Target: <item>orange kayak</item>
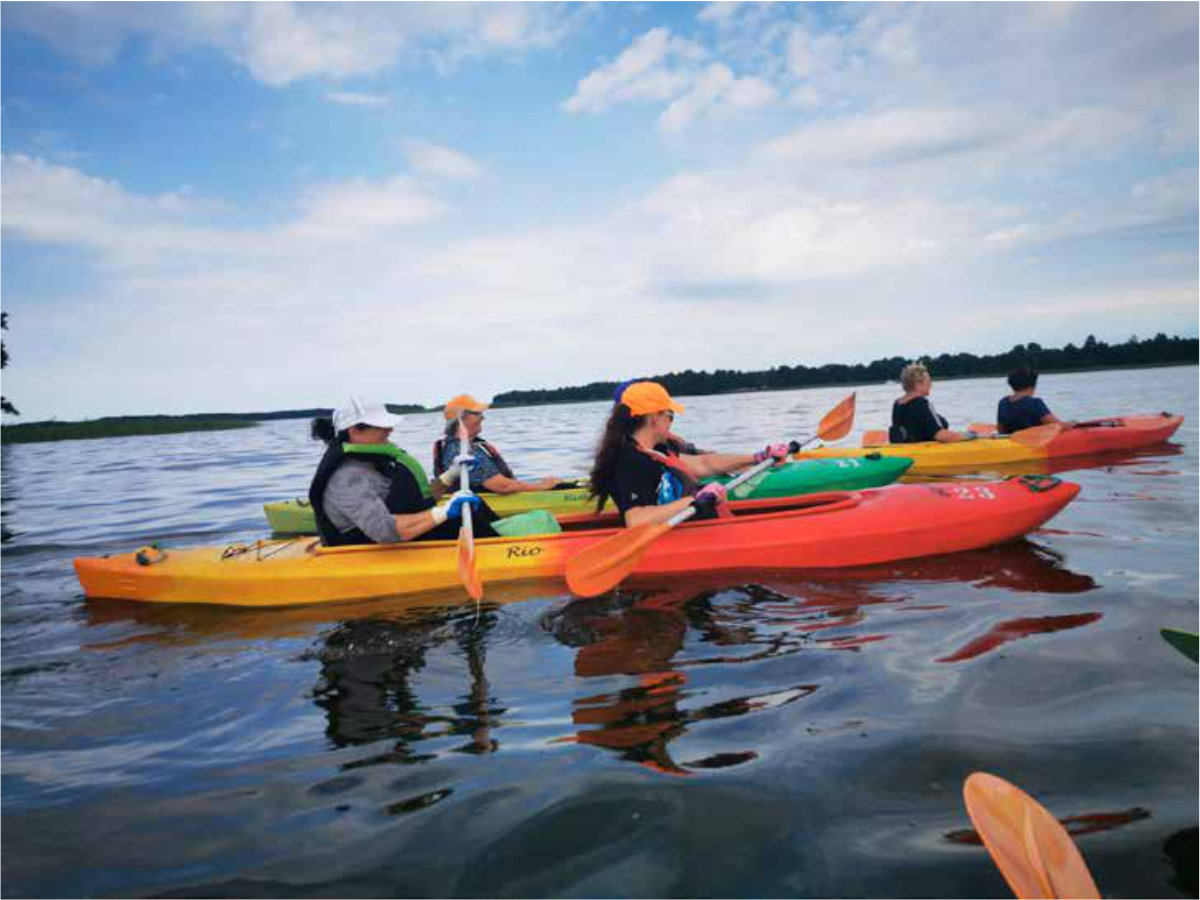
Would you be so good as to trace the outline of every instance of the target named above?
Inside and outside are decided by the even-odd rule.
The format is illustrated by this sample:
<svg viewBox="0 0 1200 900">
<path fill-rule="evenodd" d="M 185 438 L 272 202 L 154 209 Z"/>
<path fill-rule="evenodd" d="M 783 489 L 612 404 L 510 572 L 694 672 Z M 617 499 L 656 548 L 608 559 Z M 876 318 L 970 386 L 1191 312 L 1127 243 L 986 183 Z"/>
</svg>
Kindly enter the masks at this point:
<svg viewBox="0 0 1200 900">
<path fill-rule="evenodd" d="M 1076 427 L 1063 429 L 1045 446 L 1045 455 L 1049 457 L 1067 457 L 1122 450 L 1133 450 L 1151 446 L 1168 440 L 1180 426 L 1184 416 L 1163 414 L 1157 415 L 1140 415 L 1115 417 L 1079 423 Z"/>
<path fill-rule="evenodd" d="M 1036 476 L 965 484 L 921 484 L 733 503 L 732 517 L 681 524 L 652 545 L 634 570 L 635 577 L 707 572 L 782 571 L 852 567 L 979 548 L 1018 538 L 1050 519 L 1078 494 L 1077 484 Z M 108 557 L 75 559 L 76 572 L 87 597 L 247 606 L 279 606 L 353 600 L 459 588 L 456 543 L 448 540 L 325 549 L 312 537 L 180 550 L 151 548 Z M 484 584 L 562 578 L 568 559 L 616 533 L 616 517 L 607 514 L 561 517 L 561 534 L 475 540 L 476 566 Z"/>
</svg>

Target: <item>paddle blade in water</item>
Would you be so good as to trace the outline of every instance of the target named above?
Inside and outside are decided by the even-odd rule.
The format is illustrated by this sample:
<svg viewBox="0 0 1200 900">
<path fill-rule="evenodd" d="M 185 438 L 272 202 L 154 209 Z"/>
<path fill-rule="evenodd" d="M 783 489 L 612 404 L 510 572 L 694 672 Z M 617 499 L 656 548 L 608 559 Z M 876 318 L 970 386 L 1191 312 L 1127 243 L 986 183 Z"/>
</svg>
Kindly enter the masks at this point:
<svg viewBox="0 0 1200 900">
<path fill-rule="evenodd" d="M 1076 846 L 1060 823 L 1043 807 L 1023 791 L 1003 779 L 978 771 L 967 778 L 963 792 L 968 814 L 994 861 L 1018 898 L 1099 898 L 1100 894 Z"/>
<path fill-rule="evenodd" d="M 576 596 L 587 597 L 595 596 L 616 586 L 633 570 L 649 545 L 672 527 L 669 523 L 657 523 L 625 529 L 613 536 L 578 553 L 567 562 L 565 573 L 568 587 Z"/>
<path fill-rule="evenodd" d="M 1065 426 L 1059 423 L 1051 423 L 1018 431 L 1008 436 L 1012 441 L 1031 448 L 1044 448 L 1063 432 Z"/>
<path fill-rule="evenodd" d="M 997 427 L 993 424 L 989 423 L 971 423 L 968 430 L 973 433 L 982 436 L 993 436 L 997 435 L 998 431 Z"/>
<path fill-rule="evenodd" d="M 855 416 L 856 393 L 852 393 L 824 416 L 818 426 L 817 435 L 820 439 L 826 442 L 839 440 L 847 435 L 852 427 Z"/>
<path fill-rule="evenodd" d="M 458 565 L 459 575 L 465 589 L 473 601 L 480 602 L 483 598 L 483 586 L 477 570 L 474 553 L 473 534 L 470 525 L 470 512 L 465 508 L 463 514 L 464 518 L 463 525 L 459 533 L 457 549 L 458 553 Z"/>
</svg>

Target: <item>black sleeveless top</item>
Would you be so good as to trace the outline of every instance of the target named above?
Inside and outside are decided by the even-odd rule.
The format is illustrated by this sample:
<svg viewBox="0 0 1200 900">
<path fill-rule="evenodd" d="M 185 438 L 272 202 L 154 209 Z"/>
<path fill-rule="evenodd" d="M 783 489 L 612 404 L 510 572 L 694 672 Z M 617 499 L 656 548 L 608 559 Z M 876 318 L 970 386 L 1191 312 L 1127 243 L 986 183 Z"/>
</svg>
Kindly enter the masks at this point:
<svg viewBox="0 0 1200 900">
<path fill-rule="evenodd" d="M 898 400 L 894 402 L 892 413 L 892 423 L 889 429 L 889 442 L 896 444 L 925 442 L 933 441 L 938 431 L 949 428 L 948 421 L 937 413 L 926 397 L 917 397 L 905 403 Z"/>
</svg>

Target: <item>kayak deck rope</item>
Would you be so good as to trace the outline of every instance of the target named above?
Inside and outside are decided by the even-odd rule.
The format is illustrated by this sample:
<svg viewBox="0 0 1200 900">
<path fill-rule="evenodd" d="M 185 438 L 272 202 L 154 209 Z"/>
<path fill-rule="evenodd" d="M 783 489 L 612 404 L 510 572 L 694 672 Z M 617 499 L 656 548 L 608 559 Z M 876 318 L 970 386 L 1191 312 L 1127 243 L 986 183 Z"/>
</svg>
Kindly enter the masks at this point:
<svg viewBox="0 0 1200 900">
<path fill-rule="evenodd" d="M 1026 474 L 1018 476 L 1012 476 L 1033 493 L 1042 493 L 1050 490 L 1062 482 L 1060 478 L 1048 475 Z"/>
<path fill-rule="evenodd" d="M 300 539 L 299 537 L 293 537 L 285 541 L 274 542 L 279 544 L 269 551 L 264 553 L 263 550 L 267 543 L 260 539 L 252 544 L 230 544 L 223 551 L 220 558 L 222 561 L 240 556 L 253 550 L 256 554 L 256 561 L 267 559 L 283 551 Z"/>
</svg>

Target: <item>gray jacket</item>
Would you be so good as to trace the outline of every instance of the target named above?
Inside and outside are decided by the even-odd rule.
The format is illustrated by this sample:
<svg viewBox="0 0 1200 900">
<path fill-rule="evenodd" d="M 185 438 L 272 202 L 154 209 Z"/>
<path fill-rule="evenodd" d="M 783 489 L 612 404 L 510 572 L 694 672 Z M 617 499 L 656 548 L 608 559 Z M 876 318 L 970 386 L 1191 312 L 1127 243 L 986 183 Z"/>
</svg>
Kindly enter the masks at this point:
<svg viewBox="0 0 1200 900">
<path fill-rule="evenodd" d="M 382 544 L 398 543 L 401 539 L 396 529 L 394 517 L 387 509 L 385 501 L 391 486 L 391 481 L 369 462 L 358 460 L 347 460 L 330 477 L 324 493 L 325 514 L 341 533 L 357 527 L 374 542 Z"/>
</svg>

